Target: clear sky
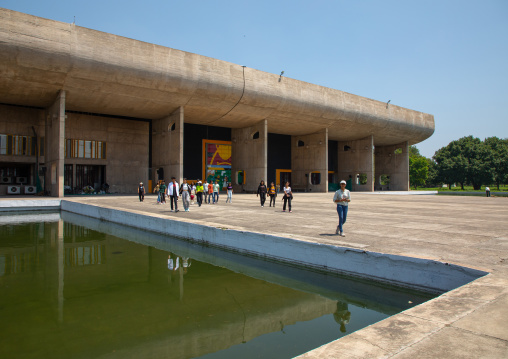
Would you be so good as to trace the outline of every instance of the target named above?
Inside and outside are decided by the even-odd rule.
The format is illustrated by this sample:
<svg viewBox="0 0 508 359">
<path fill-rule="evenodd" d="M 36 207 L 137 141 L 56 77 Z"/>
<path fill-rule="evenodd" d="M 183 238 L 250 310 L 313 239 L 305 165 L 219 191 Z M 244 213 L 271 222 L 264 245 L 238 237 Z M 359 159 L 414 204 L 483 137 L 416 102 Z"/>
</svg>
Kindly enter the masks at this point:
<svg viewBox="0 0 508 359">
<path fill-rule="evenodd" d="M 502 0 L 322 0 L 271 0 L 230 0 L 147 0 L 143 1 L 123 0 L 0 0 L 1 7 L 68 23 L 75 21 L 77 25 L 207 56 L 276 74 L 285 71 L 284 76 L 328 87 L 404 107 L 435 115 L 435 134 L 417 146 L 425 157 L 432 157 L 435 151 L 456 139 L 470 135 L 483 139 L 492 136 L 508 138 L 508 0 Z"/>
</svg>

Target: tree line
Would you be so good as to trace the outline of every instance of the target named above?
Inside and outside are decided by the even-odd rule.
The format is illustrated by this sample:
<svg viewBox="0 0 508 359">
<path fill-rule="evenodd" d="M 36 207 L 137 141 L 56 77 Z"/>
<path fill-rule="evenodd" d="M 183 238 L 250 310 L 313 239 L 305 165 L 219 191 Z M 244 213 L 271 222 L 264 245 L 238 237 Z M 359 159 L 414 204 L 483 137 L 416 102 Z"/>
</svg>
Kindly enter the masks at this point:
<svg viewBox="0 0 508 359">
<path fill-rule="evenodd" d="M 475 190 L 480 190 L 483 185 L 496 184 L 498 191 L 500 184 L 508 183 L 508 139 L 500 139 L 496 137 L 489 137 L 483 141 L 472 136 L 467 136 L 451 142 L 446 146 L 437 150 L 431 159 L 422 156 L 416 146 L 411 146 L 409 153 L 409 164 L 410 184 L 412 188 L 425 187 L 436 187 L 446 183 L 451 189 L 452 184 L 460 184 L 462 191 L 465 185 L 472 185 Z"/>
</svg>

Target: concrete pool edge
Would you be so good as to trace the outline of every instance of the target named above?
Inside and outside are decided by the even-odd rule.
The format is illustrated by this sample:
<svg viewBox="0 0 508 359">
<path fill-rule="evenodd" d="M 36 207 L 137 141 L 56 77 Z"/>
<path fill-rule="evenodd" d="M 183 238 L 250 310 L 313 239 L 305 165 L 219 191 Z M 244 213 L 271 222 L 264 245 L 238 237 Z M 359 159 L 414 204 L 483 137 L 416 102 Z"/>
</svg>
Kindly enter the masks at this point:
<svg viewBox="0 0 508 359">
<path fill-rule="evenodd" d="M 315 269 L 365 278 L 411 288 L 439 293 L 451 290 L 470 282 L 486 274 L 486 272 L 456 265 L 425 259 L 406 257 L 317 243 L 311 243 L 291 238 L 275 236 L 267 234 L 213 227 L 199 224 L 110 208 L 61 200 L 61 210 L 115 223 L 195 241 L 204 244 L 235 251 L 241 254 L 252 255 Z"/>
</svg>

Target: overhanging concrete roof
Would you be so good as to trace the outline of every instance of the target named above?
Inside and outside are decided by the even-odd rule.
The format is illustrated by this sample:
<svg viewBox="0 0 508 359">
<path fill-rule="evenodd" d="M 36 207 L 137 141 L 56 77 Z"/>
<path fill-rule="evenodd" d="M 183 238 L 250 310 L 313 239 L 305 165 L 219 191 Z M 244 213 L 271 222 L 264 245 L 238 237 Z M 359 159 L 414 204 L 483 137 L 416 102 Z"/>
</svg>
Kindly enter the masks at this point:
<svg viewBox="0 0 508 359">
<path fill-rule="evenodd" d="M 189 123 L 237 128 L 247 127 L 264 119 L 268 119 L 268 132 L 296 135 L 309 134 L 328 128 L 329 139 L 342 141 L 360 139 L 373 134 L 375 145 L 390 145 L 407 141 L 411 144 L 420 142 L 431 136 L 434 131 L 434 117 L 430 115 L 324 87 L 284 77 L 279 81 L 279 76 L 216 59 L 55 21 L 0 8 L 0 102 L 14 104 L 46 107 L 52 104 L 60 90 L 66 90 L 66 110 L 155 119 L 169 115 L 180 106 L 184 106 L 185 122 Z"/>
</svg>

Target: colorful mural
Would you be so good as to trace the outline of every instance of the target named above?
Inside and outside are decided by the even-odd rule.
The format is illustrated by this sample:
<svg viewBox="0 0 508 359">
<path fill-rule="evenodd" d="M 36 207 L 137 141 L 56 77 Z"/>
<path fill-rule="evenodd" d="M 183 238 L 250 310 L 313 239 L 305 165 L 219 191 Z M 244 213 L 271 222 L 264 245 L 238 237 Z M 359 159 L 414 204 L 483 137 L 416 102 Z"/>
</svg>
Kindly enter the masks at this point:
<svg viewBox="0 0 508 359">
<path fill-rule="evenodd" d="M 205 141 L 204 142 L 205 166 L 205 177 L 208 182 L 218 180 L 221 187 L 227 186 L 227 182 L 231 180 L 231 143 L 223 143 L 219 141 Z"/>
</svg>

